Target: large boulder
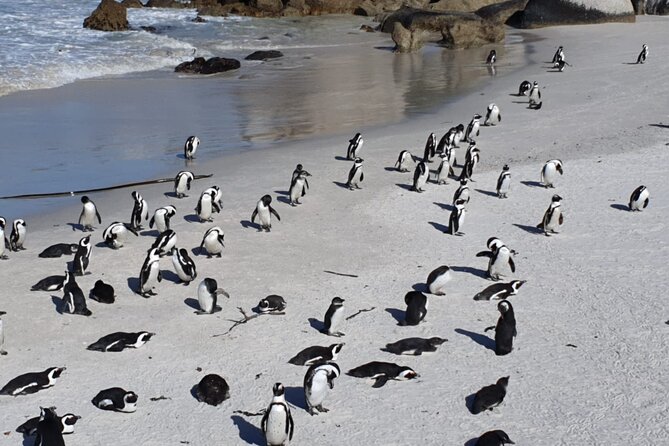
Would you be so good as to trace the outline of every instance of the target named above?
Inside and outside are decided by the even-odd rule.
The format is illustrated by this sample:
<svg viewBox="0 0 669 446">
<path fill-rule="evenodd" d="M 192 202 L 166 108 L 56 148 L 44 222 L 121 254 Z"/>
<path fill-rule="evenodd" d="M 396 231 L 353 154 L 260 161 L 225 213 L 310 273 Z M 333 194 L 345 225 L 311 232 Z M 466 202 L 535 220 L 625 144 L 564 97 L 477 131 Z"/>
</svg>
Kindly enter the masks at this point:
<svg viewBox="0 0 669 446">
<path fill-rule="evenodd" d="M 113 0 L 102 0 L 98 7 L 93 11 L 91 15 L 84 20 L 83 25 L 86 28 L 103 31 L 121 31 L 129 29 L 129 24 L 127 18 L 127 11 L 125 7 Z"/>
<path fill-rule="evenodd" d="M 420 49 L 429 38 L 429 32 L 418 29 L 411 31 L 407 29 L 399 22 L 395 22 L 391 36 L 396 45 L 395 50 L 397 52 L 412 52 Z"/>
<path fill-rule="evenodd" d="M 274 14 L 278 14 L 283 8 L 283 4 L 281 0 L 250 0 L 248 5 L 259 10 L 260 11 Z"/>
<path fill-rule="evenodd" d="M 239 61 L 235 59 L 217 57 L 213 57 L 206 60 L 202 57 L 198 57 L 189 62 L 184 62 L 175 67 L 175 72 L 178 72 L 192 74 L 210 74 L 219 73 L 232 70 L 239 69 L 241 65 Z"/>
<path fill-rule="evenodd" d="M 635 16 L 631 0 L 529 0 L 527 6 L 523 12 L 512 17 L 511 25 L 523 28 L 535 28 L 547 26 L 612 22 L 635 22 Z"/>
<path fill-rule="evenodd" d="M 129 8 L 141 8 L 144 6 L 141 2 L 140 0 L 123 0 L 121 3 L 124 7 Z"/>
</svg>

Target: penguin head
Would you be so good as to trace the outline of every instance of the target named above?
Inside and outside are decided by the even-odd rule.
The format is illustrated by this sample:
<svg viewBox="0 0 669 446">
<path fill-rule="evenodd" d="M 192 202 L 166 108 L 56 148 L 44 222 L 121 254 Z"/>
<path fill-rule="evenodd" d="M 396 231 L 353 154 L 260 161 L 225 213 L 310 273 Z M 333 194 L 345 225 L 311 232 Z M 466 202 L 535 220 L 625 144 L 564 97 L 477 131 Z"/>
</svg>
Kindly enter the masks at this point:
<svg viewBox="0 0 669 446">
<path fill-rule="evenodd" d="M 498 307 L 498 311 L 503 315 L 510 311 L 512 311 L 512 307 L 510 302 L 507 300 L 503 300 L 499 302 Z"/>
<path fill-rule="evenodd" d="M 500 430 L 493 430 L 488 433 L 498 438 L 499 442 L 502 444 L 515 444 L 508 436 L 504 431 Z"/>
<path fill-rule="evenodd" d="M 468 179 L 466 178 L 464 178 L 460 180 L 461 187 L 462 186 L 466 186 L 468 183 Z"/>
<path fill-rule="evenodd" d="M 81 246 L 86 247 L 90 245 L 90 235 L 83 237 L 79 242 L 79 246 Z"/>
<path fill-rule="evenodd" d="M 478 120 L 481 119 L 482 116 L 481 115 L 477 113 L 478 114 L 475 114 L 473 118 L 474 120 Z"/>
<path fill-rule="evenodd" d="M 458 132 L 464 132 L 464 128 L 465 130 L 464 124 L 460 123 L 462 124 L 459 124 L 456 128 Z"/>
<path fill-rule="evenodd" d="M 261 198 L 261 200 L 264 206 L 269 206 L 272 201 L 272 198 L 268 193 Z"/>
<path fill-rule="evenodd" d="M 4 315 L 7 313 L 4 311 L 0 311 L 0 316 Z"/>
<path fill-rule="evenodd" d="M 509 164 L 505 164 L 503 167 L 503 171 L 509 171 L 510 169 L 508 165 Z"/>
<path fill-rule="evenodd" d="M 503 377 L 497 380 L 496 385 L 499 386 L 503 387 L 506 391 L 506 389 L 508 386 L 509 378 L 511 377 L 507 376 L 505 377 Z"/>
<path fill-rule="evenodd" d="M 428 339 L 430 345 L 434 346 L 438 346 L 442 344 L 447 341 L 447 339 L 439 337 L 432 337 Z"/>
<path fill-rule="evenodd" d="M 276 397 L 280 397 L 284 395 L 285 391 L 284 386 L 280 383 L 277 382 L 273 387 L 273 395 Z"/>
<path fill-rule="evenodd" d="M 56 407 L 40 407 L 40 421 L 44 420 L 53 419 L 57 418 L 57 415 L 55 411 Z"/>
<path fill-rule="evenodd" d="M 217 281 L 215 279 L 209 278 L 205 278 L 202 283 L 204 284 L 207 290 L 210 294 L 214 294 L 216 291 L 218 287 Z"/>
<path fill-rule="evenodd" d="M 354 163 L 356 164 L 360 164 L 365 160 L 359 157 L 357 157 L 356 159 L 355 157 Z"/>
<path fill-rule="evenodd" d="M 562 197 L 556 194 L 552 196 L 552 202 L 560 202 L 562 199 Z"/>
<path fill-rule="evenodd" d="M 155 261 L 160 259 L 159 250 L 158 248 L 152 248 L 154 247 L 150 248 L 148 252 L 147 257 L 150 261 Z"/>
<path fill-rule="evenodd" d="M 126 392 L 123 398 L 124 402 L 127 404 L 133 404 L 137 402 L 138 400 L 138 395 L 131 391 L 127 391 L 129 392 Z"/>
<path fill-rule="evenodd" d="M 62 428 L 62 433 L 74 433 L 74 426 L 81 417 L 81 416 L 76 415 L 69 413 L 62 416 L 60 420 Z"/>
<path fill-rule="evenodd" d="M 24 220 L 22 219 L 16 219 L 14 222 L 14 228 L 17 228 L 21 226 L 25 228 L 27 226 Z"/>
<path fill-rule="evenodd" d="M 0 228 L 4 230 L 6 226 L 6 221 L 4 217 L 0 217 Z"/>
<path fill-rule="evenodd" d="M 46 370 L 48 376 L 50 381 L 51 381 L 60 377 L 62 373 L 62 372 L 66 370 L 66 367 L 53 367 Z"/>
<path fill-rule="evenodd" d="M 517 291 L 520 287 L 526 283 L 526 281 L 524 280 L 514 280 L 510 282 L 511 287 L 515 290 Z"/>
<path fill-rule="evenodd" d="M 419 377 L 419 376 L 414 370 L 409 367 L 401 367 L 401 371 L 398 375 L 398 378 L 409 380 L 412 379 Z"/>
<path fill-rule="evenodd" d="M 345 300 L 339 297 L 334 297 L 331 302 L 331 305 L 336 306 L 343 306 L 343 304 L 345 301 Z"/>
<path fill-rule="evenodd" d="M 341 343 L 337 344 L 333 344 L 329 347 L 331 352 L 332 352 L 333 359 L 335 359 L 342 349 L 345 344 L 346 343 Z"/>
<path fill-rule="evenodd" d="M 155 336 L 155 333 L 145 332 L 147 331 L 143 331 L 139 333 L 139 334 L 137 342 L 147 343 L 152 337 L 153 336 Z"/>
<path fill-rule="evenodd" d="M 133 191 L 131 194 L 131 195 L 135 201 L 141 201 L 141 197 L 137 191 Z"/>
<path fill-rule="evenodd" d="M 504 244 L 499 238 L 495 237 L 490 237 L 492 238 L 489 238 L 486 245 L 490 250 L 494 251 L 500 247 L 504 245 Z"/>
<path fill-rule="evenodd" d="M 84 204 L 88 203 L 89 201 L 90 203 L 90 199 L 86 196 L 85 195 L 81 197 L 81 202 Z"/>
</svg>

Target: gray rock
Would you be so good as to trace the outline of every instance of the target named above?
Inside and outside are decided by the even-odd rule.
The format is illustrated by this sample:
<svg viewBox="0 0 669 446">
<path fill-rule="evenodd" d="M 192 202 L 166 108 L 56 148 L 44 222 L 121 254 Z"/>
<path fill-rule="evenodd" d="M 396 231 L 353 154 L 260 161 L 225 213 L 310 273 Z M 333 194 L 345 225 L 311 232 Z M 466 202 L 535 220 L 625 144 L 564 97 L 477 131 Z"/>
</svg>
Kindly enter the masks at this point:
<svg viewBox="0 0 669 446">
<path fill-rule="evenodd" d="M 123 31 L 129 29 L 129 24 L 127 18 L 127 12 L 126 7 L 113 0 L 102 0 L 98 7 L 93 11 L 91 15 L 84 20 L 83 25 L 86 28 L 103 31 Z"/>
<path fill-rule="evenodd" d="M 241 65 L 239 61 L 235 59 L 215 57 L 206 60 L 202 57 L 197 57 L 191 61 L 182 63 L 175 67 L 175 72 L 194 74 L 213 74 L 232 70 L 239 69 Z"/>
<path fill-rule="evenodd" d="M 275 50 L 260 50 L 256 51 L 245 57 L 245 60 L 259 60 L 263 61 L 271 59 L 283 57 L 283 53 L 279 51 Z"/>
<path fill-rule="evenodd" d="M 631 0 L 529 0 L 527 6 L 524 11 L 513 18 L 511 25 L 523 28 L 535 28 L 547 26 L 612 22 L 635 22 L 635 16 Z"/>
</svg>

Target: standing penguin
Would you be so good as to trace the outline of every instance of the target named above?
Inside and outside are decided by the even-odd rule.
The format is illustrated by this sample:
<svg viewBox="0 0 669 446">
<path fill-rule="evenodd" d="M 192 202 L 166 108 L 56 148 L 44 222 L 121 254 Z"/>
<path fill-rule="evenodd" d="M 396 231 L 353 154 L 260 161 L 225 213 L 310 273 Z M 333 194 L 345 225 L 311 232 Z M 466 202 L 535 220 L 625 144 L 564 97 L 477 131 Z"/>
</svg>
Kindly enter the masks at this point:
<svg viewBox="0 0 669 446">
<path fill-rule="evenodd" d="M 194 178 L 193 172 L 188 171 L 181 171 L 175 176 L 174 187 L 174 193 L 177 198 L 182 198 L 187 197 L 186 192 L 191 189 L 191 184 Z"/>
<path fill-rule="evenodd" d="M 302 174 L 306 177 L 311 176 L 311 174 L 307 171 L 303 169 L 303 165 L 301 164 L 297 164 L 292 174 L 289 190 L 292 188 L 293 183 L 300 174 Z"/>
<path fill-rule="evenodd" d="M 528 94 L 531 90 L 532 89 L 532 85 L 529 81 L 525 80 L 521 82 L 517 96 L 524 96 Z"/>
<path fill-rule="evenodd" d="M 413 177 L 413 183 L 411 189 L 413 191 L 421 193 L 424 191 L 423 187 L 426 183 L 429 176 L 429 171 L 426 166 L 422 161 L 417 164 Z"/>
<path fill-rule="evenodd" d="M 195 136 L 190 136 L 185 143 L 184 148 L 184 156 L 186 160 L 190 160 L 194 159 L 197 150 L 200 143 L 199 137 Z"/>
<path fill-rule="evenodd" d="M 399 322 L 399 325 L 403 326 L 412 325 L 418 325 L 425 317 L 427 312 L 428 302 L 427 296 L 420 292 L 416 291 L 410 291 L 405 296 L 404 300 L 407 306 L 405 314 L 405 319 Z"/>
<path fill-rule="evenodd" d="M 364 174 L 362 170 L 362 164 L 364 160 L 360 158 L 355 158 L 354 163 L 349 172 L 348 179 L 346 185 L 351 191 L 355 188 L 360 189 L 359 183 L 364 180 Z"/>
<path fill-rule="evenodd" d="M 306 177 L 308 173 L 305 171 L 301 171 L 294 179 L 289 190 L 290 202 L 291 206 L 295 206 L 300 204 L 299 199 L 305 195 L 306 191 L 309 187 L 308 182 Z"/>
<path fill-rule="evenodd" d="M 294 424 L 292 416 L 284 395 L 285 391 L 284 386 L 280 383 L 276 383 L 273 388 L 273 398 L 266 410 L 261 422 L 261 427 L 266 440 L 267 446 L 285 446 L 292 440 L 294 428 Z"/>
<path fill-rule="evenodd" d="M 170 220 L 176 213 L 176 207 L 172 205 L 168 205 L 157 209 L 149 222 L 149 227 L 153 229 L 154 223 L 159 233 L 162 233 L 170 229 Z"/>
<path fill-rule="evenodd" d="M 259 218 L 260 226 L 259 231 L 265 230 L 266 232 L 270 232 L 272 227 L 271 222 L 271 217 L 272 213 L 280 222 L 280 215 L 271 207 L 272 197 L 269 195 L 264 195 L 257 203 L 256 207 L 252 214 L 251 218 L 251 222 L 254 223 L 257 215 Z"/>
<path fill-rule="evenodd" d="M 5 236 L 6 221 L 4 217 L 0 217 L 0 259 L 3 260 L 7 260 L 8 258 L 9 257 L 5 254 L 6 246 L 7 242 Z"/>
<path fill-rule="evenodd" d="M 481 115 L 475 114 L 467 127 L 463 140 L 467 142 L 472 142 L 474 136 L 479 136 L 479 132 Z"/>
<path fill-rule="evenodd" d="M 497 356 L 505 355 L 511 352 L 513 348 L 513 338 L 517 335 L 515 315 L 513 308 L 508 300 L 501 300 L 498 305 L 498 311 L 501 313 L 496 326 L 486 328 L 486 331 L 493 329 L 495 330 L 495 352 Z"/>
<path fill-rule="evenodd" d="M 36 431 L 36 438 L 33 446 L 66 446 L 63 438 L 61 422 L 54 409 L 40 407 L 41 412 Z"/>
<path fill-rule="evenodd" d="M 496 190 L 497 190 L 497 194 L 500 199 L 507 198 L 508 193 L 510 189 L 511 179 L 511 174 L 509 171 L 509 165 L 505 164 L 502 171 L 498 177 Z"/>
<path fill-rule="evenodd" d="M 201 194 L 197 204 L 195 210 L 201 222 L 212 222 L 213 218 L 212 216 L 214 212 L 220 212 L 220 208 L 218 204 L 215 200 L 216 196 L 216 192 L 211 190 L 205 190 Z"/>
<path fill-rule="evenodd" d="M 25 242 L 27 230 L 26 231 L 27 225 L 23 219 L 17 219 L 13 221 L 12 231 L 10 237 L 10 249 L 15 251 L 27 249 L 23 246 Z"/>
<path fill-rule="evenodd" d="M 133 191 L 131 194 L 134 200 L 133 209 L 131 215 L 131 227 L 136 230 L 142 229 L 142 221 L 148 220 L 148 203 L 137 191 Z"/>
<path fill-rule="evenodd" d="M 461 199 L 455 201 L 454 208 L 451 212 L 449 220 L 449 226 L 446 232 L 452 235 L 465 235 L 461 231 L 462 227 L 464 223 L 466 213 L 465 206 L 465 201 Z"/>
<path fill-rule="evenodd" d="M 213 191 L 212 201 L 218 206 L 212 211 L 216 212 L 220 212 L 223 208 L 223 204 L 222 199 L 223 194 L 219 186 L 215 185 L 205 189 L 204 193 L 209 193 L 210 195 Z"/>
<path fill-rule="evenodd" d="M 228 298 L 230 297 L 228 293 L 225 290 L 218 288 L 217 281 L 211 278 L 205 278 L 200 284 L 197 291 L 198 295 L 198 303 L 201 310 L 195 312 L 198 314 L 212 314 L 217 311 L 220 311 L 221 308 L 216 306 L 219 295 L 223 295 Z"/>
<path fill-rule="evenodd" d="M 164 232 L 162 232 L 154 242 L 151 247 L 151 249 L 156 249 L 160 257 L 164 256 L 171 252 L 172 248 L 176 247 L 177 240 L 177 236 L 175 231 L 169 229 Z"/>
<path fill-rule="evenodd" d="M 410 172 L 410 167 L 414 165 L 414 160 L 412 154 L 407 150 L 402 150 L 399 155 L 397 160 L 395 164 L 395 168 L 400 172 Z"/>
<path fill-rule="evenodd" d="M 496 62 L 497 57 L 496 52 L 494 49 L 490 51 L 486 59 L 486 64 L 489 65 L 494 65 Z"/>
<path fill-rule="evenodd" d="M 90 240 L 90 235 L 89 235 L 80 239 L 78 247 L 72 264 L 72 272 L 76 275 L 82 276 L 86 271 L 88 267 L 92 250 L 92 246 Z"/>
<path fill-rule="evenodd" d="M 188 285 L 197 277 L 196 267 L 194 262 L 188 254 L 187 249 L 178 249 L 174 246 L 171 251 L 172 257 L 172 263 L 181 283 Z"/>
<path fill-rule="evenodd" d="M 465 177 L 464 179 L 460 179 L 460 185 L 454 194 L 453 203 L 454 203 L 460 200 L 465 202 L 465 204 L 469 203 L 470 197 L 470 191 L 468 185 L 468 181 Z"/>
<path fill-rule="evenodd" d="M 103 232 L 103 237 L 104 241 L 107 245 L 113 249 L 118 249 L 123 246 L 127 237 L 128 231 L 138 237 L 138 232 L 130 225 L 125 223 L 117 222 L 112 222 Z"/>
<path fill-rule="evenodd" d="M 506 444 L 515 444 L 504 431 L 500 430 L 494 430 L 483 433 L 478 439 L 474 446 L 502 446 Z"/>
<path fill-rule="evenodd" d="M 207 230 L 204 235 L 201 244 L 199 248 L 199 252 L 202 253 L 203 249 L 206 249 L 208 258 L 212 258 L 212 255 L 217 255 L 218 258 L 222 257 L 222 251 L 224 247 L 224 232 L 220 227 L 216 226 Z"/>
<path fill-rule="evenodd" d="M 148 298 L 157 294 L 153 290 L 157 283 L 162 281 L 162 275 L 159 266 L 160 257 L 156 248 L 152 248 L 148 253 L 142 266 L 139 276 L 140 285 L 137 293 L 143 297 Z"/>
<path fill-rule="evenodd" d="M 432 162 L 432 158 L 436 155 L 436 137 L 434 133 L 430 133 L 426 142 L 425 148 L 424 149 L 423 162 L 428 162 L 426 163 Z"/>
<path fill-rule="evenodd" d="M 500 122 L 502 118 L 499 108 L 495 103 L 491 103 L 487 109 L 486 117 L 484 123 L 485 126 L 492 126 L 496 125 Z"/>
<path fill-rule="evenodd" d="M 93 231 L 93 225 L 96 219 L 100 225 L 101 223 L 101 217 L 94 202 L 90 200 L 87 196 L 82 196 L 81 201 L 83 205 L 82 211 L 79 218 L 79 224 L 82 228 L 82 231 Z"/>
<path fill-rule="evenodd" d="M 628 206 L 630 211 L 640 211 L 648 206 L 649 200 L 650 195 L 648 190 L 645 186 L 641 185 L 634 190 L 630 197 Z"/>
<path fill-rule="evenodd" d="M 74 274 L 67 272 L 66 273 L 65 283 L 63 289 L 64 295 L 62 300 L 63 304 L 61 308 L 62 313 L 76 314 L 85 316 L 89 316 L 93 313 L 87 308 L 85 296 L 83 292 L 76 282 Z"/>
<path fill-rule="evenodd" d="M 529 93 L 529 107 L 535 109 L 540 109 L 542 104 L 541 99 L 541 93 L 539 87 L 538 82 L 534 81 Z"/>
<path fill-rule="evenodd" d="M 509 380 L 509 376 L 498 379 L 496 383 L 482 388 L 476 392 L 472 407 L 472 413 L 477 414 L 487 410 L 491 410 L 502 403 L 506 394 Z"/>
<path fill-rule="evenodd" d="M 337 330 L 341 322 L 342 322 L 344 313 L 343 304 L 345 300 L 339 297 L 334 297 L 324 317 L 324 328 L 322 332 L 330 336 L 334 336 L 338 337 L 343 336 L 345 334 Z"/>
<path fill-rule="evenodd" d="M 490 251 L 484 251 L 477 254 L 477 257 L 489 257 L 489 260 L 487 273 L 489 278 L 495 281 L 499 280 L 502 275 L 501 271 L 508 265 L 512 273 L 515 273 L 515 264 L 512 257 L 512 251 L 506 246 L 502 244 L 493 246 Z"/>
<path fill-rule="evenodd" d="M 554 183 L 557 178 L 557 174 L 563 175 L 563 168 L 561 160 L 557 159 L 553 159 L 546 162 L 541 171 L 541 182 L 544 187 L 549 188 L 554 188 Z"/>
<path fill-rule="evenodd" d="M 445 287 L 447 283 L 451 281 L 451 269 L 446 265 L 442 265 L 434 270 L 428 275 L 427 282 L 428 289 L 431 294 L 440 295 L 445 295 Z"/>
<path fill-rule="evenodd" d="M 441 160 L 438 168 L 436 172 L 437 174 L 437 178 L 436 180 L 438 185 L 443 185 L 447 184 L 448 175 L 452 169 L 449 161 L 450 153 L 453 149 L 447 148 L 446 152 L 438 154 Z"/>
<path fill-rule="evenodd" d="M 642 50 L 639 55 L 637 59 L 637 64 L 641 64 L 645 63 L 646 59 L 648 55 L 648 46 L 645 44 L 643 44 Z"/>
<path fill-rule="evenodd" d="M 335 362 L 320 362 L 310 366 L 305 375 L 303 385 L 304 393 L 308 411 L 312 416 L 318 414 L 318 412 L 328 412 L 329 410 L 322 405 L 329 392 L 334 386 L 334 381 L 340 374 L 340 368 Z"/>
<path fill-rule="evenodd" d="M 563 224 L 564 219 L 561 208 L 561 203 L 562 197 L 556 194 L 557 195 L 553 195 L 551 203 L 545 213 L 541 223 L 537 225 L 537 228 L 543 230 L 545 235 L 549 236 L 555 233 L 558 233 L 557 229 Z"/>
<path fill-rule="evenodd" d="M 2 316 L 6 314 L 6 312 L 4 311 L 0 311 L 0 356 L 4 356 L 8 354 L 4 349 L 4 330 Z"/>
<path fill-rule="evenodd" d="M 363 138 L 361 137 L 361 133 L 357 133 L 353 138 L 349 140 L 349 145 L 347 151 L 347 155 L 346 160 L 354 160 L 358 158 L 359 154 L 364 142 Z"/>
<path fill-rule="evenodd" d="M 476 146 L 475 142 L 470 142 L 470 145 L 467 150 L 465 158 L 465 163 L 461 172 L 460 179 L 467 179 L 471 180 L 475 168 L 478 164 L 480 159 L 480 150 Z"/>
<path fill-rule="evenodd" d="M 563 46 L 559 46 L 554 55 L 552 59 L 552 62 L 554 65 L 560 61 L 563 61 L 565 57 L 564 54 Z"/>
</svg>

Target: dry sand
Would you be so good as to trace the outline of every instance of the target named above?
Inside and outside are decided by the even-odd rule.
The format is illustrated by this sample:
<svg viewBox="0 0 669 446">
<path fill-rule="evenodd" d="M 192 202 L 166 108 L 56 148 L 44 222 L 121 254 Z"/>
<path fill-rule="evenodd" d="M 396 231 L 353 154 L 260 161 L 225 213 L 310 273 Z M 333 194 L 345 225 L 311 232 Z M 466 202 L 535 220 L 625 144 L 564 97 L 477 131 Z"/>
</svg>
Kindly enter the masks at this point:
<svg viewBox="0 0 669 446">
<path fill-rule="evenodd" d="M 179 211 L 173 222 L 181 247 L 196 248 L 209 224 L 190 222 L 199 192 L 214 183 L 223 188 L 225 209 L 214 221 L 226 231 L 226 247 L 221 260 L 196 255 L 199 279 L 214 277 L 232 296 L 214 316 L 196 316 L 184 300 L 195 297 L 196 285 L 174 285 L 170 258 L 160 261 L 166 278 L 157 288 L 158 296 L 145 300 L 131 291 L 153 236 L 134 237 L 121 250 L 94 247 L 89 274 L 77 280 L 86 293 L 100 277 L 117 288 L 117 303 L 107 306 L 89 301 L 92 317 L 57 315 L 55 302 L 63 295 L 27 291 L 39 278 L 63 272 L 65 259 L 37 259 L 38 252 L 54 242 L 75 242 L 83 235 L 67 225 L 78 220 L 78 205 L 29 223 L 27 249 L 0 263 L 7 356 L 0 357 L 0 382 L 51 366 L 68 366 L 55 387 L 27 397 L 0 397 L 0 444 L 19 444 L 21 437 L 12 430 L 43 406 L 56 405 L 61 413 L 72 412 L 83 416 L 67 445 L 263 444 L 259 418 L 233 414 L 237 410 L 256 412 L 268 406 L 274 382 L 284 382 L 296 424 L 293 445 L 465 444 L 487 430 L 503 428 L 518 445 L 661 444 L 669 443 L 667 303 L 663 293 L 668 249 L 665 221 L 669 211 L 666 140 L 666 106 L 669 43 L 665 42 L 666 19 L 642 17 L 638 23 L 553 28 L 529 33 L 546 39 L 533 44 L 533 65 L 515 76 L 500 78 L 438 114 L 400 125 L 364 132 L 365 180 L 360 191 L 350 192 L 335 183 L 344 182 L 351 163 L 337 159 L 345 155 L 346 141 L 327 139 L 318 144 L 297 143 L 293 148 L 233 155 L 192 169 L 197 173 L 215 172 L 213 180 L 196 182 L 188 199 L 166 197 L 170 184 L 139 189 L 153 209 L 171 202 Z M 481 169 L 476 172 L 462 238 L 444 234 L 456 180 L 443 187 L 430 183 L 422 195 L 408 190 L 412 175 L 388 170 L 402 148 L 419 154 L 430 131 L 442 134 L 454 123 L 465 122 L 492 102 L 499 104 L 504 121 L 497 127 L 480 129 Z M 286 361 L 304 347 L 338 342 L 313 328 L 309 318 L 321 320 L 333 296 L 343 296 L 347 315 L 375 306 L 344 324 L 346 345 L 338 361 L 343 371 L 376 359 L 412 366 L 422 376 L 411 382 L 391 382 L 375 390 L 368 381 L 341 375 L 325 404 L 331 412 L 311 417 L 304 409 L 301 386 L 305 370 Z M 498 236 L 517 252 L 515 278 L 529 281 L 512 300 L 519 328 L 513 353 L 496 357 L 482 331 L 497 321 L 496 303 L 472 301 L 473 295 L 492 283 L 481 277 L 487 262 L 475 256 L 490 236 Z M 404 309 L 403 294 L 424 283 L 429 271 L 445 263 L 456 270 L 447 296 L 431 296 L 426 321 L 415 327 L 399 327 L 393 315 Z M 116 353 L 88 352 L 86 346 L 109 332 L 148 330 L 158 334 L 143 348 Z M 511 378 L 505 403 L 492 413 L 470 415 L 464 398 L 507 374 Z M 89 402 L 98 391 L 114 385 L 133 390 L 141 397 L 135 414 L 103 413 Z M 220 373 L 231 386 L 231 398 L 216 409 L 195 401 L 189 390 L 207 373 Z M 396 357 L 378 349 L 405 336 L 448 337 L 437 353 L 418 357 Z M 110 221 L 129 220 L 132 203 L 129 190 L 95 195 L 104 222 L 93 234 L 95 244 Z M 248 310 L 269 294 L 281 294 L 289 302 L 286 316 L 261 316 L 220 337 L 240 315 L 237 306 Z M 269 192 L 282 218 L 269 233 L 260 233 L 246 224 L 259 197 Z M 564 197 L 565 224 L 560 235 L 545 237 L 534 230 L 555 191 Z M 303 206 L 292 208 L 284 202 L 291 171 L 299 161 L 313 174 Z M 534 186 L 544 161 L 560 157 L 566 168 L 554 191 Z M 524 78 L 543 86 L 544 108 L 533 112 L 514 94 Z M 633 189 L 643 183 L 651 190 L 651 204 L 643 213 L 631 213 L 623 209 Z M 502 164 L 510 163 L 514 184 L 506 201 L 491 195 Z M 547 63 L 558 44 L 564 45 L 569 66 L 564 73 L 547 72 Z M 646 65 L 631 65 L 644 42 L 651 47 Z M 324 270 L 355 274 L 357 278 L 328 275 Z"/>
</svg>

